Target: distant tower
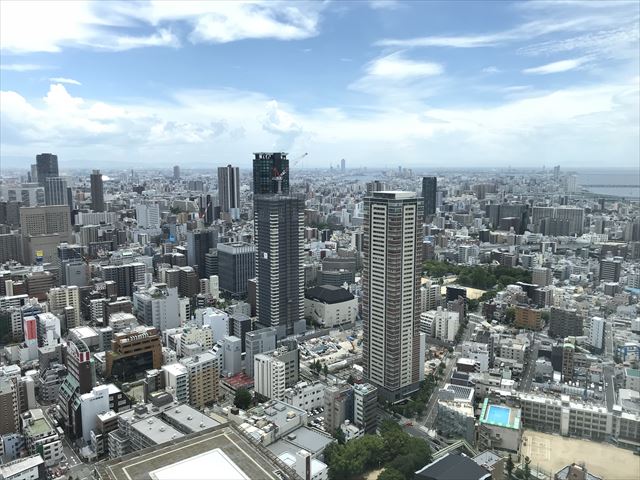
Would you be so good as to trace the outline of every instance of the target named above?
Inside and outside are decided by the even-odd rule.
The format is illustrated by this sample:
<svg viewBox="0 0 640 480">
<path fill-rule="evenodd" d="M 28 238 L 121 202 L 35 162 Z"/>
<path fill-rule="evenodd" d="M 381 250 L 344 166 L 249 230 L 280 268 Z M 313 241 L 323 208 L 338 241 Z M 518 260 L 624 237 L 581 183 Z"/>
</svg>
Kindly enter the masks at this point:
<svg viewBox="0 0 640 480">
<path fill-rule="evenodd" d="M 253 187 L 254 195 L 265 194 L 273 194 L 278 193 L 278 182 L 273 178 L 288 170 L 289 164 L 286 153 L 282 152 L 259 152 L 254 154 L 253 165 Z M 289 194 L 289 171 L 283 177 L 281 183 L 281 193 L 285 195 Z"/>
<path fill-rule="evenodd" d="M 49 177 L 58 177 L 59 175 L 57 155 L 49 153 L 43 153 L 36 156 L 36 166 L 37 180 L 40 185 L 44 187 L 46 186 L 46 179 Z"/>
<path fill-rule="evenodd" d="M 67 197 L 67 183 L 64 178 L 55 176 L 50 176 L 46 178 L 45 185 L 45 205 L 67 205 L 68 202 Z"/>
<path fill-rule="evenodd" d="M 364 374 L 367 380 L 377 386 L 383 399 L 390 401 L 395 401 L 418 389 L 424 359 L 420 358 L 421 351 L 419 325 L 420 303 L 421 253 L 423 213 L 423 201 L 413 192 L 381 191 L 365 198 L 362 289 L 363 343 Z"/>
<path fill-rule="evenodd" d="M 218 192 L 220 211 L 226 219 L 239 219 L 240 213 L 240 191 L 239 168 L 228 165 L 227 166 L 218 168 Z"/>
<path fill-rule="evenodd" d="M 437 177 L 423 177 L 422 186 L 422 194 L 424 201 L 424 213 L 425 217 L 435 214 L 436 208 Z"/>
<path fill-rule="evenodd" d="M 103 180 L 102 175 L 99 170 L 94 170 L 90 177 L 91 189 L 91 202 L 92 210 L 96 212 L 100 212 L 105 211 Z"/>
<path fill-rule="evenodd" d="M 177 165 L 173 167 L 173 178 L 177 180 L 178 179 L 180 179 L 180 167 Z"/>
<path fill-rule="evenodd" d="M 341 159 L 341 169 L 342 173 L 344 173 L 346 169 L 346 161 L 343 157 L 343 159 Z"/>
</svg>

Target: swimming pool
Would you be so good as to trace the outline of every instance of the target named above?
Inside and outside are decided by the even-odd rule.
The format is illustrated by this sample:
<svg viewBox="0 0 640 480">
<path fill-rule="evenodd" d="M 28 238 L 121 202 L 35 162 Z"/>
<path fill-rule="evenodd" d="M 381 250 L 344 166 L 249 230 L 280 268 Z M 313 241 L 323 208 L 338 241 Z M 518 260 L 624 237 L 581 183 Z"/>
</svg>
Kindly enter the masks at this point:
<svg viewBox="0 0 640 480">
<path fill-rule="evenodd" d="M 486 421 L 491 424 L 507 426 L 509 424 L 510 410 L 509 408 L 495 405 L 491 405 L 488 407 L 488 411 L 486 415 Z"/>
</svg>

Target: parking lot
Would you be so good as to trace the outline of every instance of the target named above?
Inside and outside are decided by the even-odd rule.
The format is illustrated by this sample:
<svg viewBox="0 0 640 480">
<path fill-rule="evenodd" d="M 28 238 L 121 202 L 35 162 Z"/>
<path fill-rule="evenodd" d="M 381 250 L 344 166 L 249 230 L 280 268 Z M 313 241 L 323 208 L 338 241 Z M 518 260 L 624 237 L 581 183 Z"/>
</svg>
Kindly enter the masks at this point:
<svg viewBox="0 0 640 480">
<path fill-rule="evenodd" d="M 315 409 L 307 410 L 308 416 L 308 422 L 309 426 L 317 428 L 317 429 L 325 431 L 324 422 L 324 415 L 323 417 L 324 410 L 323 406 Z"/>
</svg>

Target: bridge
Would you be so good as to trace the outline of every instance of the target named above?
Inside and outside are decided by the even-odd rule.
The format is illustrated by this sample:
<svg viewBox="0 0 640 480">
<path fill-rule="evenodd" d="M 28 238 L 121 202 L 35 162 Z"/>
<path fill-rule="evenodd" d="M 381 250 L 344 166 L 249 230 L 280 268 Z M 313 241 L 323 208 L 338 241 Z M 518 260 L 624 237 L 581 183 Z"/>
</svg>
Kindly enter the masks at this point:
<svg viewBox="0 0 640 480">
<path fill-rule="evenodd" d="M 640 184 L 581 184 L 582 187 L 603 188 L 640 188 Z"/>
</svg>

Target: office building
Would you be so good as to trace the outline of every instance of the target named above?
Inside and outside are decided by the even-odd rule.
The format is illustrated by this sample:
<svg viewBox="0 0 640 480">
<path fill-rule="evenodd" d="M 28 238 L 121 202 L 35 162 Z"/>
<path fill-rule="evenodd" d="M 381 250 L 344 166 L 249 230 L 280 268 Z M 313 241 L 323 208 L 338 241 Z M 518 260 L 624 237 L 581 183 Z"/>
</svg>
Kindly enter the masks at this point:
<svg viewBox="0 0 640 480">
<path fill-rule="evenodd" d="M 20 207 L 20 223 L 23 236 L 45 235 L 58 233 L 61 234 L 61 239 L 58 243 L 65 241 L 71 230 L 70 211 L 67 205 L 60 205 L 56 206 Z"/>
<path fill-rule="evenodd" d="M 246 351 L 246 335 L 253 329 L 252 320 L 247 314 L 241 313 L 232 313 L 231 319 L 231 330 L 233 335 L 241 339 L 241 351 L 244 352 Z M 248 313 L 250 314 L 250 308 Z"/>
<path fill-rule="evenodd" d="M 106 210 L 105 206 L 104 197 L 103 176 L 99 170 L 94 170 L 90 176 L 91 192 L 91 207 L 94 212 L 103 212 Z"/>
<path fill-rule="evenodd" d="M 449 342 L 453 342 L 458 331 L 460 323 L 460 317 L 459 312 L 449 311 L 438 306 L 436 310 L 424 312 L 420 314 L 420 332 L 424 333 L 429 337 L 436 338 L 443 341 Z"/>
<path fill-rule="evenodd" d="M 283 398 L 285 393 L 285 363 L 276 357 L 265 354 L 258 354 L 253 357 L 254 363 L 253 372 L 255 392 L 273 400 Z"/>
<path fill-rule="evenodd" d="M 235 336 L 228 336 L 223 339 L 223 376 L 233 376 L 241 372 L 242 368 L 241 357 L 241 339 Z"/>
<path fill-rule="evenodd" d="M 552 307 L 550 312 L 549 327 L 549 337 L 564 338 L 571 336 L 583 336 L 583 316 L 575 309 L 565 309 L 556 307 Z"/>
<path fill-rule="evenodd" d="M 45 190 L 45 205 L 68 205 L 67 192 L 67 183 L 65 178 L 54 176 L 56 177 L 48 177 L 44 186 Z"/>
<path fill-rule="evenodd" d="M 224 220 L 236 220 L 240 218 L 240 189 L 239 168 L 229 165 L 225 167 L 218 167 L 218 195 L 221 215 Z"/>
<path fill-rule="evenodd" d="M 162 346 L 159 332 L 153 327 L 142 326 L 130 331 L 115 333 L 113 337 L 111 349 L 106 355 L 105 370 L 105 378 L 114 377 L 122 381 L 143 377 L 145 370 L 158 369 L 162 366 Z"/>
<path fill-rule="evenodd" d="M 181 359 L 180 363 L 186 367 L 189 377 L 189 394 L 190 404 L 196 408 L 201 409 L 210 405 L 217 400 L 219 389 L 218 382 L 220 374 L 218 364 L 218 360 L 213 352 L 206 352 L 201 354 Z"/>
<path fill-rule="evenodd" d="M 532 273 L 532 283 L 541 287 L 545 286 L 552 285 L 553 281 L 552 269 L 545 267 L 534 267 Z"/>
<path fill-rule="evenodd" d="M 19 426 L 19 395 L 17 382 L 13 379 L 5 376 L 0 376 L 0 409 L 3 413 L 0 416 L 0 435 L 3 435 L 18 432 Z"/>
<path fill-rule="evenodd" d="M 15 260 L 19 262 L 24 262 L 23 253 L 23 242 L 20 233 L 16 231 L 11 233 L 0 234 L 0 264 L 10 260 Z"/>
<path fill-rule="evenodd" d="M 306 328 L 304 317 L 304 198 L 299 195 L 257 195 L 255 199 L 255 230 L 257 250 L 256 272 L 257 278 L 257 312 L 260 325 L 277 327 L 279 338 L 304 332 Z"/>
<path fill-rule="evenodd" d="M 44 415 L 42 409 L 32 409 L 24 413 L 21 417 L 22 431 L 25 438 L 25 446 L 30 455 L 40 454 L 44 460 L 46 466 L 50 467 L 59 463 L 63 458 L 63 448 L 62 439 L 56 429 Z"/>
<path fill-rule="evenodd" d="M 516 306 L 515 311 L 515 316 L 514 327 L 517 328 L 539 331 L 544 327 L 544 321 L 542 317 L 542 310 L 529 308 L 522 306 Z"/>
<path fill-rule="evenodd" d="M 600 261 L 600 273 L 599 278 L 601 282 L 612 282 L 617 283 L 620 279 L 621 272 L 622 268 L 622 263 L 621 259 L 604 259 Z"/>
<path fill-rule="evenodd" d="M 187 231 L 187 263 L 197 271 L 199 278 L 208 278 L 209 275 L 218 273 L 219 272 L 212 273 L 206 271 L 206 255 L 211 249 L 215 249 L 217 245 L 217 232 L 214 230 L 199 230 Z"/>
<path fill-rule="evenodd" d="M 219 267 L 219 288 L 222 293 L 235 298 L 244 297 L 247 293 L 248 280 L 255 277 L 256 249 L 255 245 L 240 242 L 238 243 L 219 243 L 217 247 Z"/>
<path fill-rule="evenodd" d="M 258 354 L 271 351 L 276 348 L 276 330 L 273 326 L 251 331 L 246 333 L 245 340 L 245 349 L 246 353 L 245 362 L 246 366 L 245 373 L 252 378 L 254 375 L 254 357 Z"/>
<path fill-rule="evenodd" d="M 156 284 L 147 288 L 143 288 L 133 293 L 133 309 L 137 318 L 141 324 L 154 327 L 161 332 L 173 328 L 180 327 L 178 288 L 169 288 L 164 284 Z"/>
<path fill-rule="evenodd" d="M 184 403 L 189 403 L 189 370 L 181 363 L 175 363 L 162 366 L 162 372 L 164 376 L 164 382 L 166 391 L 170 393 L 177 402 Z"/>
<path fill-rule="evenodd" d="M 199 326 L 208 325 L 213 333 L 213 339 L 214 343 L 221 341 L 226 336 L 231 335 L 231 327 L 229 314 L 221 310 L 211 307 L 204 309 L 197 309 L 195 312 L 195 323 Z"/>
<path fill-rule="evenodd" d="M 317 381 L 310 383 L 305 381 L 301 381 L 294 386 L 285 390 L 283 401 L 288 404 L 301 409 L 308 411 L 315 408 L 323 407 L 324 403 L 324 393 L 325 385 L 321 382 Z"/>
<path fill-rule="evenodd" d="M 377 426 L 378 409 L 377 392 L 377 388 L 370 384 L 365 383 L 361 384 L 353 384 L 353 390 L 354 410 L 353 419 L 354 423 L 366 432 L 364 433 L 375 434 Z"/>
<path fill-rule="evenodd" d="M 0 466 L 0 477 L 4 480 L 33 480 L 47 478 L 47 471 L 44 460 L 40 454 L 37 454 L 5 463 Z"/>
<path fill-rule="evenodd" d="M 362 283 L 363 349 L 364 374 L 368 381 L 379 387 L 379 395 L 386 400 L 397 399 L 417 389 L 419 385 L 419 378 L 424 359 L 420 358 L 420 339 L 419 335 L 421 256 L 419 248 L 422 242 L 423 202 L 412 192 L 374 192 L 372 196 L 365 198 L 364 233 L 364 257 Z"/>
<path fill-rule="evenodd" d="M 120 297 L 124 296 L 131 297 L 133 293 L 135 283 L 144 281 L 144 276 L 146 269 L 145 264 L 141 262 L 135 262 L 121 265 L 109 265 L 102 268 L 102 272 L 104 281 L 113 281 L 117 289 L 117 296 Z"/>
<path fill-rule="evenodd" d="M 372 195 L 374 193 L 372 192 L 377 192 L 386 190 L 386 185 L 385 183 L 378 180 L 374 180 L 366 183 L 366 192 L 368 196 Z"/>
<path fill-rule="evenodd" d="M 140 204 L 135 206 L 136 216 L 138 227 L 146 229 L 156 229 L 160 228 L 160 212 L 158 204 Z"/>
<path fill-rule="evenodd" d="M 36 156 L 36 160 L 37 182 L 43 187 L 45 187 L 47 178 L 52 177 L 58 177 L 59 175 L 57 155 L 49 153 L 43 153 Z"/>
<path fill-rule="evenodd" d="M 334 432 L 347 420 L 353 421 L 354 406 L 354 392 L 350 384 L 341 384 L 327 387 L 324 394 L 324 402 L 325 430 L 328 432 Z"/>
<path fill-rule="evenodd" d="M 173 167 L 173 178 L 176 180 L 180 179 L 181 175 L 180 168 L 181 167 L 177 165 Z"/>
<path fill-rule="evenodd" d="M 69 328 L 79 327 L 81 323 L 82 313 L 80 309 L 80 291 L 76 285 L 66 286 L 54 287 L 47 292 L 47 301 L 49 305 L 49 311 L 66 319 L 63 330 L 66 332 Z M 74 310 L 69 313 L 68 307 Z"/>
<path fill-rule="evenodd" d="M 260 152 L 254 153 L 253 166 L 253 186 L 254 200 L 257 195 L 281 193 L 285 195 L 289 195 L 289 174 L 288 170 L 289 164 L 286 153 L 282 152 Z M 282 174 L 281 181 L 273 180 Z"/>
<path fill-rule="evenodd" d="M 424 202 L 424 217 L 430 216 L 435 214 L 436 210 L 437 177 L 428 176 L 422 178 L 422 195 Z"/>
<path fill-rule="evenodd" d="M 604 318 L 600 317 L 592 317 L 591 319 L 589 333 L 589 343 L 592 347 L 598 351 L 602 351 L 604 347 L 605 327 L 605 322 Z"/>
</svg>

